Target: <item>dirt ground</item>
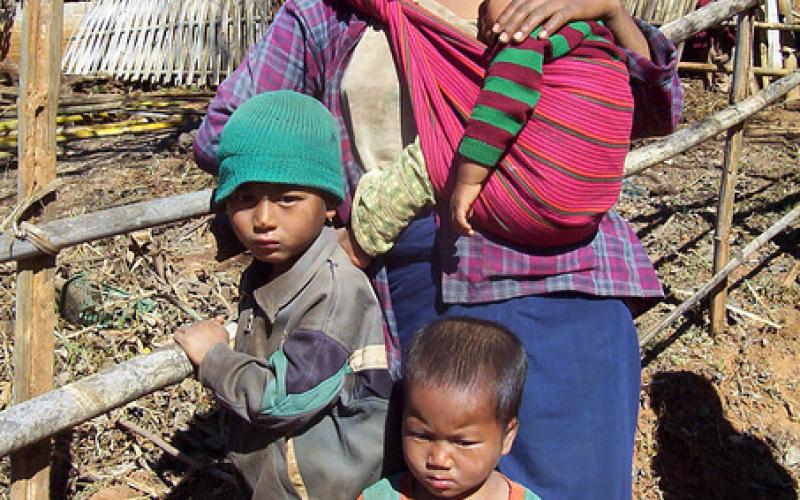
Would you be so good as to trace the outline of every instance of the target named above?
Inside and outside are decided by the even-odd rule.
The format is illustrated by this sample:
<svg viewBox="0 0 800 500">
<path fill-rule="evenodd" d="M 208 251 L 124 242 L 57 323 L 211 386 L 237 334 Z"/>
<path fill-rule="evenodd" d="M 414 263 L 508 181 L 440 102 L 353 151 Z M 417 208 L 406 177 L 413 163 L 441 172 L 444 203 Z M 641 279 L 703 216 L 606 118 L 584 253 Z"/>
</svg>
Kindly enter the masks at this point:
<svg viewBox="0 0 800 500">
<path fill-rule="evenodd" d="M 800 491 L 800 293 L 800 224 L 796 223 L 763 248 L 733 275 L 726 333 L 711 337 L 705 308 L 695 309 L 671 326 L 643 352 L 642 392 L 634 469 L 635 499 L 795 499 Z M 70 248 L 59 254 L 57 274 L 67 282 L 58 298 L 88 297 L 92 301 L 80 317 L 59 319 L 56 332 L 56 385 L 61 385 L 165 344 L 176 326 L 192 320 L 190 315 L 235 317 L 236 283 L 245 258 L 217 263 L 205 217 Z M 217 410 L 208 394 L 195 380 L 188 380 L 81 425 L 55 441 L 53 484 L 57 497 L 105 499 L 132 498 L 221 498 L 235 496 L 235 488 L 214 471 L 232 472 L 220 455 L 223 443 Z M 631 220 L 655 263 L 669 297 L 637 320 L 643 335 L 711 276 L 712 237 L 725 134 L 626 182 L 618 209 Z M 213 179 L 192 165 L 189 149 L 191 138 L 177 131 L 78 141 L 62 146 L 58 169 L 65 182 L 56 202 L 60 218 L 108 207 L 210 187 Z M 732 247 L 739 250 L 800 201 L 800 112 L 773 106 L 750 121 L 738 180 Z M 0 409 L 9 404 L 11 394 L 15 265 L 2 264 L 0 274 Z M 686 81 L 687 103 L 684 122 L 692 122 L 726 106 L 726 93 L 704 90 L 699 81 Z M 0 221 L 12 210 L 16 199 L 16 170 L 9 164 L 0 176 Z M 154 442 L 153 435 L 200 463 L 200 467 L 188 467 Z M 9 461 L 0 460 L 0 497 L 9 487 Z M 132 429 L 132 425 L 152 434 L 149 438 Z"/>
</svg>

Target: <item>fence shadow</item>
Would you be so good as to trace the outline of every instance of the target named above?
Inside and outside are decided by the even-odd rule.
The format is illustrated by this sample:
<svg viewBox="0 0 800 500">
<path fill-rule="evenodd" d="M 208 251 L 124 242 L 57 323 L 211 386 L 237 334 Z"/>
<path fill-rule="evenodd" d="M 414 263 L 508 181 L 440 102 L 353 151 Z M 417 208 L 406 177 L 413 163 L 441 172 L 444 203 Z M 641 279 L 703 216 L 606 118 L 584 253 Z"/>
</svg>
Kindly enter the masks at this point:
<svg viewBox="0 0 800 500">
<path fill-rule="evenodd" d="M 151 464 L 152 470 L 161 477 L 171 471 L 184 473 L 181 479 L 164 498 L 168 500 L 189 499 L 217 499 L 222 498 L 232 500 L 244 498 L 235 483 L 226 482 L 213 472 L 220 472 L 229 476 L 234 480 L 237 474 L 232 465 L 226 462 L 224 456 L 226 438 L 225 433 L 224 413 L 216 403 L 210 411 L 196 414 L 188 424 L 181 430 L 176 431 L 170 440 L 170 444 L 183 454 L 191 457 L 200 462 L 208 465 L 190 471 L 185 464 L 165 453 L 155 462 Z"/>
<path fill-rule="evenodd" d="M 652 463 L 653 472 L 659 479 L 659 486 L 665 499 L 762 499 L 766 500 L 797 499 L 797 485 L 784 467 L 775 460 L 767 444 L 756 437 L 737 431 L 726 418 L 716 388 L 706 379 L 690 371 L 660 372 L 654 376 L 648 388 L 651 406 L 658 416 L 657 433 L 657 451 Z"/>
</svg>

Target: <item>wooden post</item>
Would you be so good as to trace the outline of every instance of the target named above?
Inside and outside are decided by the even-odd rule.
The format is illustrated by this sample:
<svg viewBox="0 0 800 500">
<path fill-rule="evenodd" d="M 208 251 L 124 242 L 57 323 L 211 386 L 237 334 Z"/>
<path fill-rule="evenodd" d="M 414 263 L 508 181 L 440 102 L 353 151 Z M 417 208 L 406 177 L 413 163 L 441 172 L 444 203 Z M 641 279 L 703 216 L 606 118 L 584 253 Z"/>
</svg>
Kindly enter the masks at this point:
<svg viewBox="0 0 800 500">
<path fill-rule="evenodd" d="M 787 52 L 785 62 L 785 69 L 794 71 L 798 68 L 797 53 L 797 37 L 800 37 L 800 34 L 794 33 L 790 33 L 785 36 L 786 43 L 784 48 Z M 793 2 L 790 0 L 780 0 L 779 4 L 780 10 L 784 17 L 784 22 L 794 25 L 796 20 L 793 11 Z M 786 109 L 800 111 L 800 88 L 795 88 L 786 96 Z"/>
<path fill-rule="evenodd" d="M 743 141 L 743 136 L 745 121 L 730 128 L 727 133 L 723 167 L 717 211 L 717 220 L 714 238 L 714 249 L 713 272 L 718 273 L 729 261 L 729 239 L 733 216 L 736 179 Z M 747 97 L 752 46 L 753 41 L 752 10 L 739 13 L 737 21 L 737 34 L 733 84 L 731 89 L 730 100 L 733 105 Z M 724 331 L 726 320 L 727 280 L 724 280 L 711 296 L 711 334 L 718 334 Z"/>
<path fill-rule="evenodd" d="M 23 42 L 20 65 L 18 198 L 21 202 L 54 181 L 56 176 L 56 117 L 60 76 L 60 64 L 63 11 L 63 0 L 27 0 L 25 4 L 23 16 Z M 14 352 L 13 402 L 19 403 L 53 388 L 53 331 L 55 320 L 54 282 L 55 260 L 53 256 L 45 255 L 18 262 Z M 50 440 L 44 440 L 11 456 L 11 498 L 15 500 L 49 498 L 51 447 Z M 52 210 L 45 208 L 42 215 L 46 218 L 51 215 Z"/>
</svg>

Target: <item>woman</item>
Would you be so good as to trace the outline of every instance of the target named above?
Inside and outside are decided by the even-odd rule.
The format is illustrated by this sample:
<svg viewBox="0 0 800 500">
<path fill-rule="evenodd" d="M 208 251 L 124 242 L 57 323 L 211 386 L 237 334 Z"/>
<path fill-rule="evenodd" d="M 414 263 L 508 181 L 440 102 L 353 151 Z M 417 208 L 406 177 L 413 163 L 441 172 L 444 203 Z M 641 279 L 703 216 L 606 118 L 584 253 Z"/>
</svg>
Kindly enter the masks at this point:
<svg viewBox="0 0 800 500">
<path fill-rule="evenodd" d="M 661 296 L 661 289 L 647 255 L 627 222 L 611 211 L 592 240 L 573 247 L 540 253 L 504 245 L 480 234 L 460 238 L 444 223 L 437 230 L 433 216 L 420 217 L 408 227 L 392 250 L 376 268 L 375 286 L 384 308 L 394 354 L 392 367 L 399 367 L 397 342 L 403 343 L 415 329 L 437 317 L 451 315 L 472 316 L 500 322 L 520 337 L 529 355 L 529 373 L 520 416 L 520 434 L 510 456 L 501 462 L 500 471 L 546 498 L 630 498 L 632 453 L 639 398 L 639 348 L 629 306 L 640 310 Z M 321 100 L 340 121 L 344 162 L 349 190 L 338 216 L 347 222 L 357 183 L 364 171 L 389 167 L 417 134 L 407 94 L 401 87 L 385 34 L 379 27 L 339 2 L 324 0 L 287 0 L 264 37 L 250 51 L 240 66 L 219 88 L 197 137 L 195 153 L 199 166 L 215 174 L 214 152 L 220 131 L 233 110 L 251 95 L 275 89 L 289 89 L 310 94 Z M 682 96 L 675 71 L 675 48 L 652 27 L 634 23 L 617 0 L 514 0 L 498 21 L 501 41 L 515 38 L 542 23 L 550 33 L 571 19 L 603 19 L 623 46 L 646 54 L 629 53 L 629 68 L 636 109 L 634 136 L 668 133 L 678 120 Z M 417 2 L 458 26 L 476 18 L 480 0 L 430 0 Z"/>
</svg>

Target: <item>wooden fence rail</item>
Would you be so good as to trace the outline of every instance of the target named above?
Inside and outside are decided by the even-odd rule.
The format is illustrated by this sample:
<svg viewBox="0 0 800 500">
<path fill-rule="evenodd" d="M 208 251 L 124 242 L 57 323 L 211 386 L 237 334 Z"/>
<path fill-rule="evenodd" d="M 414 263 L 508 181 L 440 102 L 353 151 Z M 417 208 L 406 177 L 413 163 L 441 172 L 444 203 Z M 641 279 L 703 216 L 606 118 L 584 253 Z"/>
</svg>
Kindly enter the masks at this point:
<svg viewBox="0 0 800 500">
<path fill-rule="evenodd" d="M 192 374 L 193 367 L 181 348 L 174 345 L 116 365 L 105 371 L 84 378 L 10 407 L 0 413 L 0 457 L 88 420 L 150 393 L 181 381 Z"/>
</svg>

